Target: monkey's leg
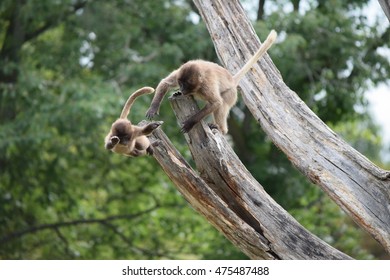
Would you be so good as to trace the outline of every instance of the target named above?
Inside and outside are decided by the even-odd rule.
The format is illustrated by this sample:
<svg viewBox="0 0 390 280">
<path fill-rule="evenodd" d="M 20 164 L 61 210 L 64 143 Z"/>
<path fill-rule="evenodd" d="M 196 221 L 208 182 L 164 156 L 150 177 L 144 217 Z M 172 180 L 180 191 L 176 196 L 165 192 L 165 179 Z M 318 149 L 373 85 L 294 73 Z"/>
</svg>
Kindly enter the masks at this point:
<svg viewBox="0 0 390 280">
<path fill-rule="evenodd" d="M 229 109 L 235 105 L 237 101 L 237 88 L 234 87 L 227 90 L 222 93 L 222 97 L 225 105 L 226 103 L 229 107 Z"/>
<path fill-rule="evenodd" d="M 137 138 L 133 149 L 130 154 L 131 156 L 136 157 L 142 156 L 146 154 L 147 154 L 147 149 L 150 144 L 149 140 L 144 136 L 140 136 L 142 137 Z"/>
<path fill-rule="evenodd" d="M 146 153 L 151 156 L 153 155 L 154 151 L 152 146 L 150 146 L 146 149 Z"/>
<path fill-rule="evenodd" d="M 215 122 L 219 128 L 222 133 L 222 134 L 226 134 L 228 132 L 227 119 L 229 114 L 230 108 L 231 107 L 227 104 L 225 103 L 221 106 L 213 113 Z"/>
<path fill-rule="evenodd" d="M 159 140 L 155 140 L 157 141 L 152 142 L 148 148 L 146 149 L 146 153 L 149 155 L 153 155 L 154 151 L 154 147 L 160 146 L 158 145 L 162 142 Z"/>
<path fill-rule="evenodd" d="M 223 99 L 223 105 L 218 108 L 213 114 L 215 122 L 220 129 L 220 130 L 223 134 L 227 134 L 228 130 L 227 121 L 228 116 L 231 108 L 236 104 L 237 100 L 237 89 L 238 88 L 234 87 L 223 92 L 221 95 Z"/>
<path fill-rule="evenodd" d="M 142 133 L 140 134 L 145 135 L 147 135 L 145 136 L 149 135 L 156 129 L 163 124 L 163 121 L 155 121 L 157 122 L 152 122 L 142 127 Z"/>
</svg>

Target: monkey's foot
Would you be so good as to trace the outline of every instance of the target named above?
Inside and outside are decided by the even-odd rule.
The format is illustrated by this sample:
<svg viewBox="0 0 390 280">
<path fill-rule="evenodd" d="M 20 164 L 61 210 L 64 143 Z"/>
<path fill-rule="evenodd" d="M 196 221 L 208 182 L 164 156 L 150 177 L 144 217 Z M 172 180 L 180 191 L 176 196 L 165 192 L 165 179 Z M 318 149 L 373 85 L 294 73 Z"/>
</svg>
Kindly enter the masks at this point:
<svg viewBox="0 0 390 280">
<path fill-rule="evenodd" d="M 172 97 L 176 97 L 181 96 L 183 95 L 181 91 L 176 91 L 178 92 L 173 93 Z"/>
<path fill-rule="evenodd" d="M 182 133 L 188 133 L 193 127 L 196 123 L 197 122 L 195 122 L 190 119 L 187 120 L 182 123 L 183 124 L 181 130 Z"/>
<path fill-rule="evenodd" d="M 220 129 L 218 125 L 214 123 L 208 123 L 209 128 L 212 130 L 216 129 L 216 130 L 220 131 Z"/>
<path fill-rule="evenodd" d="M 161 121 L 158 121 L 150 123 L 150 125 L 153 130 L 157 128 L 163 124 L 165 122 Z"/>
<path fill-rule="evenodd" d="M 147 119 L 151 120 L 152 119 L 157 115 L 158 115 L 157 110 L 157 109 L 150 107 L 152 108 L 149 108 L 146 114 Z"/>
</svg>

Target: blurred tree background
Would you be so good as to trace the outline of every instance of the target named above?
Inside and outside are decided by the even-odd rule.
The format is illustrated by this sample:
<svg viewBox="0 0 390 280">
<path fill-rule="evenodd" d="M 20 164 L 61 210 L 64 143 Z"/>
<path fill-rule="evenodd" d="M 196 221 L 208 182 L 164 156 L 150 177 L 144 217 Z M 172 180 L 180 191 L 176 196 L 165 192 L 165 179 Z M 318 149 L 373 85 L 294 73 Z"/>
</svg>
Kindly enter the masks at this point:
<svg viewBox="0 0 390 280">
<path fill-rule="evenodd" d="M 156 86 L 162 77 L 189 59 L 200 58 L 218 62 L 210 37 L 191 0 L 115 0 L 2 0 L 0 4 L 0 259 L 237 259 L 246 258 L 186 203 L 152 157 L 131 159 L 107 152 L 103 146 L 103 139 L 111 124 L 119 115 L 125 101 L 131 92 L 143 86 Z M 272 29 L 279 30 L 279 43 L 270 50 L 271 56 L 289 86 L 327 123 L 357 149 L 381 167 L 390 167 L 379 155 L 383 146 L 378 127 L 370 117 L 364 93 L 370 87 L 389 82 L 390 65 L 385 50 L 389 49 L 390 27 L 383 28 L 378 24 L 386 18 L 370 21 L 364 11 L 369 1 L 317 0 L 242 0 L 262 39 Z M 294 169 L 282 153 L 272 144 L 240 101 L 232 112 L 229 121 L 232 143 L 243 162 L 270 194 L 300 222 L 319 237 L 353 257 L 363 259 L 388 257 L 380 247 L 363 232 L 328 198 Z M 191 159 L 168 102 L 163 102 L 159 118 L 164 121 L 163 129 L 180 151 Z M 137 100 L 130 117 L 135 124 L 143 119 L 152 96 L 144 96 Z"/>
</svg>

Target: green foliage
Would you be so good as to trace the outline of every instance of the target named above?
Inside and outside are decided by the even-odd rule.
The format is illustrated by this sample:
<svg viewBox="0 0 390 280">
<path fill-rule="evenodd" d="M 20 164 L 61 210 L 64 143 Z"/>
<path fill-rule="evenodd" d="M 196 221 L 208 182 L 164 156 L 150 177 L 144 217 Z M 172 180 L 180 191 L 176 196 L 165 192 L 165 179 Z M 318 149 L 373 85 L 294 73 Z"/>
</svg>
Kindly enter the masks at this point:
<svg viewBox="0 0 390 280">
<path fill-rule="evenodd" d="M 22 1 L 4 0 L 0 4 L 0 259 L 236 259 L 247 258 L 186 203 L 151 156 L 132 159 L 109 153 L 103 149 L 103 139 L 113 121 L 117 118 L 128 95 L 137 88 L 144 86 L 156 86 L 160 79 L 189 58 L 217 59 L 205 25 L 191 21 L 194 12 L 186 1 L 167 0 L 145 1 L 138 0 Z M 335 129 L 361 151 L 375 160 L 381 145 L 379 138 L 373 136 L 377 128 L 364 114 L 358 118 L 354 109 L 355 105 L 366 106 L 362 94 L 368 79 L 374 84 L 387 80 L 388 68 L 384 57 L 371 48 L 388 44 L 373 27 L 367 27 L 365 19 L 346 12 L 354 1 L 332 1 L 332 6 L 313 5 L 306 14 L 278 11 L 268 15 L 266 21 L 257 23 L 256 28 L 263 34 L 272 27 L 285 33 L 284 40 L 271 50 L 272 57 L 287 83 L 325 120 L 335 124 Z M 374 257 L 363 248 L 362 235 L 338 209 L 317 187 L 310 185 L 264 135 L 242 104 L 237 105 L 244 113 L 243 119 L 232 114 L 230 125 L 234 146 L 240 157 L 273 197 L 307 227 L 330 243 L 358 258 Z M 189 153 L 169 105 L 164 101 L 160 112 L 164 130 L 179 149 L 189 158 Z M 135 123 L 143 119 L 151 97 L 143 96 L 137 100 L 130 117 Z M 10 26 L 16 23 L 22 32 L 10 32 Z"/>
<path fill-rule="evenodd" d="M 388 30 L 384 32 L 375 26 L 370 26 L 366 17 L 361 10 L 352 11 L 347 7 L 361 3 L 362 1 L 346 5 L 349 1 L 319 1 L 318 6 L 309 10 L 305 13 L 299 12 L 284 13 L 279 10 L 269 15 L 265 21 L 257 23 L 257 30 L 266 35 L 266 30 L 273 28 L 279 31 L 283 40 L 278 46 L 270 50 L 273 60 L 282 73 L 284 79 L 289 86 L 299 94 L 320 118 L 326 122 L 334 123 L 353 120 L 360 114 L 354 108 L 359 105 L 365 106 L 364 94 L 371 82 L 375 83 L 388 81 L 390 66 L 388 59 L 379 51 L 379 47 L 389 47 Z"/>
<path fill-rule="evenodd" d="M 191 258 L 240 258 L 245 257 L 189 207 L 169 181 L 152 157 L 130 159 L 109 153 L 103 149 L 103 139 L 111 124 L 118 116 L 129 93 L 142 86 L 156 84 L 159 79 L 191 55 L 208 56 L 211 51 L 201 51 L 212 44 L 203 25 L 194 25 L 187 18 L 188 6 L 166 5 L 167 1 L 133 1 L 131 5 L 124 1 L 95 1 L 67 16 L 73 2 L 32 1 L 27 5 L 16 8 L 27 31 L 32 33 L 46 24 L 50 25 L 46 31 L 31 39 L 25 38 L 20 50 L 16 83 L 1 83 L 0 172 L 0 259 L 126 259 Z M 130 113 L 135 123 L 143 118 L 150 97 L 141 97 Z M 11 1 L 1 5 L 1 45 L 5 45 L 8 10 L 13 9 Z M 171 112 L 167 113 L 167 131 L 178 131 Z M 201 37 L 207 38 L 190 52 L 187 47 L 189 40 Z M 155 16 L 155 10 L 159 10 L 160 17 Z"/>
</svg>

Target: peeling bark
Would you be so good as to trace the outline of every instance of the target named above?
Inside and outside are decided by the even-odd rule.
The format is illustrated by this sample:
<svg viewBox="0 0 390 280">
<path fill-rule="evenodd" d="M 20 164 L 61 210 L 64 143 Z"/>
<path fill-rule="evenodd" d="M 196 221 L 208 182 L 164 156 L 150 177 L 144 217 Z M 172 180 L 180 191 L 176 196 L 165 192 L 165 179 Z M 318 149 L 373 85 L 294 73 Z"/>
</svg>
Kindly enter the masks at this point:
<svg viewBox="0 0 390 280">
<path fill-rule="evenodd" d="M 263 188 L 253 177 L 241 162 L 224 137 L 216 130 L 211 131 L 203 121 L 198 124 L 185 136 L 196 165 L 197 173 L 191 167 L 173 146 L 163 132 L 159 128 L 154 132 L 151 139 L 160 143 L 154 148 L 154 156 L 169 177 L 187 201 L 237 247 L 252 259 L 349 259 L 350 257 L 332 247 L 306 230 L 265 192 Z M 171 104 L 180 123 L 199 110 L 196 103 L 192 97 L 181 97 L 171 99 Z"/>
<path fill-rule="evenodd" d="M 330 246 L 304 228 L 266 193 L 263 188 L 252 176 L 241 162 L 224 137 L 218 131 L 212 130 L 202 121 L 193 128 L 185 137 L 196 165 L 196 172 L 176 150 L 162 131 L 158 129 L 154 132 L 151 139 L 160 143 L 155 148 L 154 156 L 158 162 L 188 202 L 235 245 L 252 259 L 350 259 L 350 257 Z M 271 140 L 286 154 L 289 159 L 307 178 L 320 187 L 360 226 L 372 235 L 390 253 L 390 172 L 379 168 L 345 142 L 320 120 L 293 91 L 285 85 L 279 72 L 267 54 L 244 78 L 240 83 L 243 98 L 246 105 Z M 238 1 L 208 0 L 194 0 L 214 42 L 217 53 L 225 67 L 232 73 L 236 73 L 239 69 L 259 47 L 260 42 Z M 169 100 L 180 124 L 199 109 L 191 97 L 181 96 Z"/>
<path fill-rule="evenodd" d="M 390 21 L 390 4 L 389 0 L 378 0 L 378 1 L 380 4 L 389 21 Z"/>
<path fill-rule="evenodd" d="M 271 139 L 287 156 L 292 163 L 308 178 L 323 189 L 357 224 L 373 236 L 386 250 L 390 253 L 390 172 L 379 168 L 345 142 L 320 120 L 293 91 L 286 86 L 278 70 L 267 54 L 240 83 L 243 99 L 253 116 Z M 221 61 L 230 72 L 235 73 L 259 47 L 260 42 L 251 24 L 238 1 L 208 0 L 194 0 L 213 40 L 218 55 Z"/>
</svg>

